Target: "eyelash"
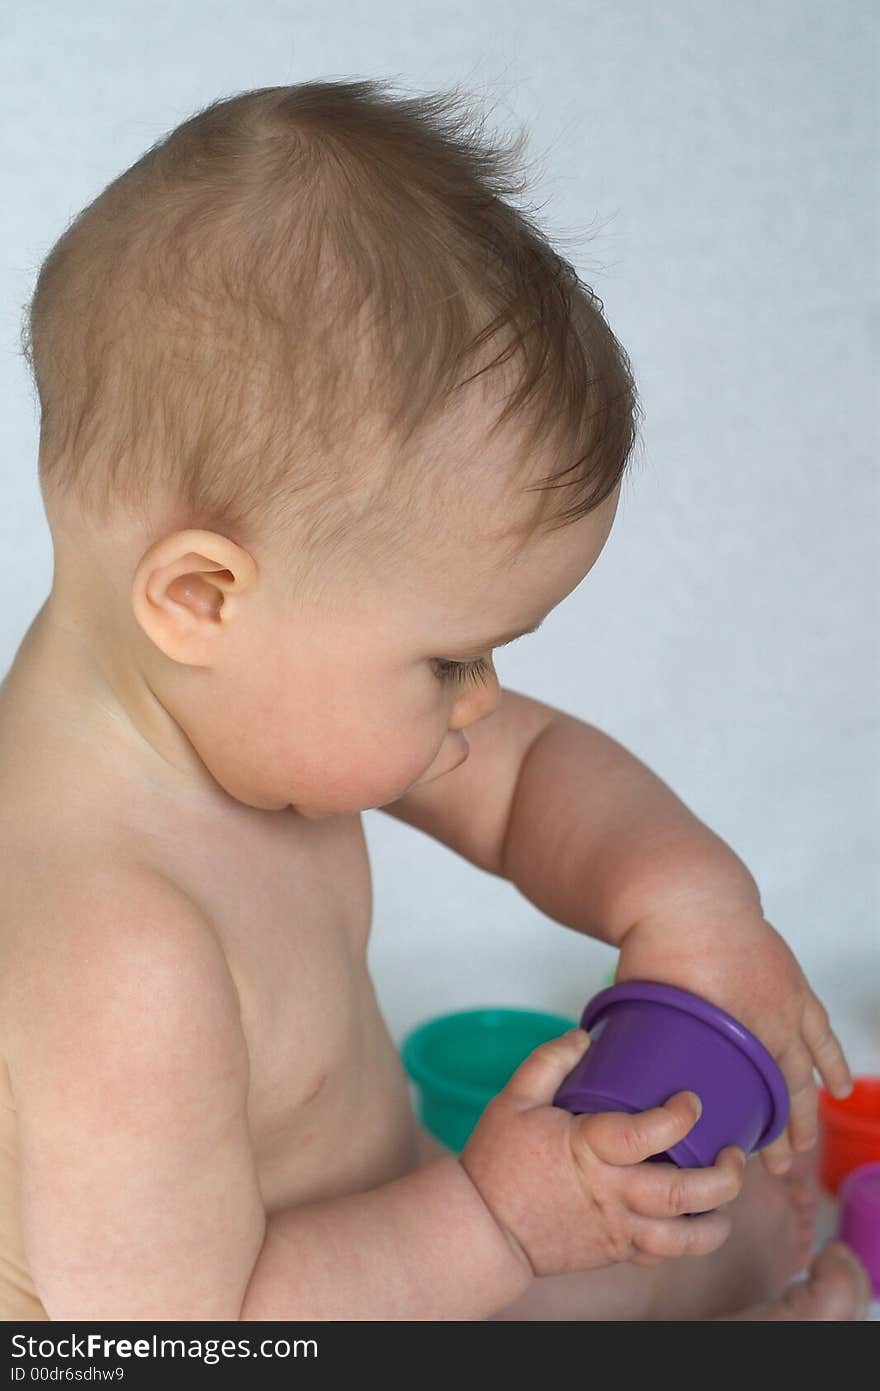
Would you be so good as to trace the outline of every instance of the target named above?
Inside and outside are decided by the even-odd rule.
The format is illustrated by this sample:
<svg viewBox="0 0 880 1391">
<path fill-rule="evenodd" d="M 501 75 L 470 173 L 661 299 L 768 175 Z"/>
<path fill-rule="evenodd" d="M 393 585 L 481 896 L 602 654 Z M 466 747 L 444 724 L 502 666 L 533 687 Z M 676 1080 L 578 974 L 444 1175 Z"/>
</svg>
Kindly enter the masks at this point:
<svg viewBox="0 0 880 1391">
<path fill-rule="evenodd" d="M 480 684 L 486 681 L 490 674 L 490 666 L 483 658 L 479 658 L 474 661 L 465 663 L 452 662 L 445 659 L 434 659 L 435 673 L 444 684 L 462 684 L 469 681 Z"/>
</svg>

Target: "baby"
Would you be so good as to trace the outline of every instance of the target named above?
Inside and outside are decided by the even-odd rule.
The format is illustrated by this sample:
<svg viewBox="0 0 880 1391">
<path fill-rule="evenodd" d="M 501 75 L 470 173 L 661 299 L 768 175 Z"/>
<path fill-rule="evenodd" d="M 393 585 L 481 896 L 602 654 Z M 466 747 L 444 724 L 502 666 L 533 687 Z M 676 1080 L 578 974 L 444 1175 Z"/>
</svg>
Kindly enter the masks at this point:
<svg viewBox="0 0 880 1391">
<path fill-rule="evenodd" d="M 816 1137 L 816 1069 L 836 1096 L 852 1085 L 841 1048 L 788 946 L 764 918 L 758 889 L 744 864 L 638 760 L 595 727 L 498 683 L 492 650 L 536 628 L 592 570 L 608 538 L 635 435 L 636 397 L 628 361 L 589 290 L 504 194 L 515 191 L 515 151 L 486 147 L 450 98 L 400 99 L 372 81 L 267 88 L 213 104 L 158 142 L 72 222 L 41 267 L 23 340 L 41 403 L 40 481 L 54 548 L 54 582 L 0 689 L 3 1125 L 0 1178 L 0 1309 L 5 1319 L 856 1319 L 866 1314 L 865 1274 L 837 1242 L 824 1248 L 805 1282 L 789 1284 L 810 1258 L 814 1202 L 803 1166 Z M 704 1171 L 638 1162 L 682 1139 L 697 1119 L 699 1100 L 685 1091 L 645 1114 L 570 1117 L 551 1098 L 589 1041 L 579 1030 L 534 1051 L 487 1110 L 459 1158 L 421 1129 L 366 966 L 372 887 L 360 812 L 378 807 L 514 884 L 550 918 L 620 948 L 618 977 L 661 980 L 705 995 L 752 1027 L 779 1061 L 792 1095 L 789 1131 L 755 1161 L 730 1148 Z"/>
</svg>

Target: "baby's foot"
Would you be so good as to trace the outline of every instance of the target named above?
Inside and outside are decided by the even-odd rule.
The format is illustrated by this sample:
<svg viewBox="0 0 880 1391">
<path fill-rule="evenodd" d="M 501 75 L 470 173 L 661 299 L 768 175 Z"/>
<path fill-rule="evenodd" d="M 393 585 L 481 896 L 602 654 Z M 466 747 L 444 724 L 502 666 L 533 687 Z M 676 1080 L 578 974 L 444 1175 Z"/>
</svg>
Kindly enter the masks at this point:
<svg viewBox="0 0 880 1391">
<path fill-rule="evenodd" d="M 713 1319 L 767 1301 L 780 1299 L 793 1277 L 806 1268 L 814 1240 L 818 1194 L 813 1173 L 815 1155 L 796 1156 L 789 1171 L 781 1176 L 770 1175 L 757 1156 L 748 1161 L 741 1192 L 728 1208 L 734 1224 L 729 1238 L 722 1248 L 708 1255 L 666 1262 L 654 1268 L 656 1278 L 650 1318 L 657 1320 Z"/>
<path fill-rule="evenodd" d="M 826 1246 L 813 1259 L 807 1279 L 791 1285 L 779 1299 L 764 1302 L 722 1317 L 727 1320 L 774 1321 L 853 1321 L 866 1319 L 870 1307 L 871 1291 L 867 1275 L 857 1258 L 841 1243 L 835 1241 Z"/>
</svg>

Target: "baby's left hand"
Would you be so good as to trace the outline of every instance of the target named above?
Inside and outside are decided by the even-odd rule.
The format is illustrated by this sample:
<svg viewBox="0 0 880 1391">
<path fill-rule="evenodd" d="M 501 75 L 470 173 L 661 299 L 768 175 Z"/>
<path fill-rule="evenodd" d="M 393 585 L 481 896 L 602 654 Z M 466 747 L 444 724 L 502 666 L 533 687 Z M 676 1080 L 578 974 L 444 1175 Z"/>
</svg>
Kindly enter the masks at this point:
<svg viewBox="0 0 880 1391">
<path fill-rule="evenodd" d="M 760 906 L 737 905 L 714 908 L 689 906 L 667 909 L 638 920 L 627 932 L 621 945 L 617 982 L 633 979 L 656 981 L 690 991 L 721 1007 L 751 1030 L 772 1054 L 786 1079 L 792 1107 L 787 1128 L 761 1155 L 770 1173 L 783 1173 L 791 1163 L 791 1150 L 809 1150 L 818 1139 L 818 1090 L 812 1069 L 817 1069 L 827 1089 L 837 1098 L 848 1096 L 853 1081 L 841 1045 L 831 1028 L 825 1008 L 810 987 L 799 964 L 780 934 L 763 918 Z"/>
</svg>

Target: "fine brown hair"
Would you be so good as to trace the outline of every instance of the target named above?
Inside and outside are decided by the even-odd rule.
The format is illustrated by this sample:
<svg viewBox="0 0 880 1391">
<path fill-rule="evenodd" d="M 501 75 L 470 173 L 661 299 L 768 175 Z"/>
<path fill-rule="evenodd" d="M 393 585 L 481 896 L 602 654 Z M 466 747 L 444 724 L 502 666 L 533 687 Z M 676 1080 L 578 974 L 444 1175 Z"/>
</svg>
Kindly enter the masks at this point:
<svg viewBox="0 0 880 1391">
<path fill-rule="evenodd" d="M 74 218 L 44 259 L 22 324 L 22 346 L 40 404 L 39 478 L 46 502 L 70 496 L 97 527 L 122 508 L 146 517 L 156 495 L 176 498 L 185 524 L 220 531 L 245 545 L 298 522 L 302 546 L 345 549 L 378 519 L 377 494 L 356 514 L 355 484 L 363 455 L 352 440 L 390 439 L 381 498 L 414 498 L 430 465 L 414 443 L 455 404 L 456 392 L 485 373 L 511 384 L 497 428 L 510 418 L 526 432 L 519 464 L 540 498 L 525 534 L 546 523 L 553 530 L 593 511 L 619 484 L 634 446 L 639 408 L 629 359 L 606 322 L 600 301 L 526 213 L 506 201 L 526 188 L 519 166 L 523 135 L 507 145 L 489 141 L 458 89 L 408 97 L 394 94 L 387 81 L 316 81 L 258 89 L 213 102 L 165 135 Z M 535 449 L 562 465 L 535 481 Z"/>
</svg>

